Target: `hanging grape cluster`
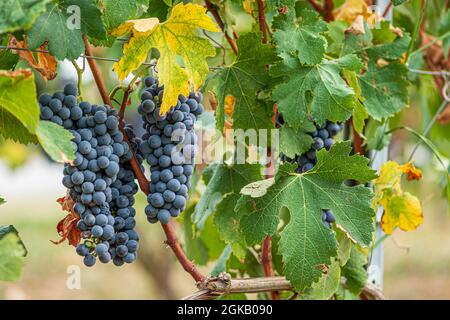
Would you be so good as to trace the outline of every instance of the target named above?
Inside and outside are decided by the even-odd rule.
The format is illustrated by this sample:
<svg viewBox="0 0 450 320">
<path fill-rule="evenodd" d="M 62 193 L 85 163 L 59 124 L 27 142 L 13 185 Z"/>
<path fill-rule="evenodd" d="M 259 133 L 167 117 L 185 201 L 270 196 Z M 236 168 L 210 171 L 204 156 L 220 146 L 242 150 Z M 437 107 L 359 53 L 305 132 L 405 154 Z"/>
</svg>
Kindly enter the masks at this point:
<svg viewBox="0 0 450 320">
<path fill-rule="evenodd" d="M 151 176 L 150 192 L 147 199 L 148 203 L 145 209 L 148 221 L 152 223 L 159 221 L 163 223 L 168 223 L 171 217 L 176 217 L 185 209 L 190 181 L 194 168 L 197 138 L 194 128 L 197 117 L 203 112 L 202 99 L 201 93 L 190 93 L 189 97 L 179 96 L 177 104 L 164 115 L 160 115 L 160 108 L 165 87 L 158 85 L 158 81 L 150 76 L 144 80 L 145 86 L 141 95 L 141 103 L 138 108 L 138 112 L 142 116 L 145 133 L 142 137 L 142 141 L 139 147 L 140 151 L 150 166 Z"/>
<path fill-rule="evenodd" d="M 73 142 L 75 150 L 75 158 L 72 163 L 66 163 L 63 170 L 64 176 L 62 181 L 74 203 L 73 211 L 80 217 L 76 227 L 81 231 L 83 241 L 77 246 L 76 251 L 79 255 L 84 257 L 84 265 L 93 266 L 98 258 L 103 264 L 112 261 L 117 266 L 135 261 L 137 254 L 139 238 L 134 228 L 136 224 L 135 220 L 134 195 L 138 190 L 134 174 L 130 167 L 129 161 L 133 156 L 133 152 L 126 142 L 122 133 L 119 129 L 119 120 L 117 111 L 108 106 L 97 105 L 86 102 L 77 103 L 77 88 L 71 84 L 67 84 L 62 92 L 57 92 L 52 95 L 46 94 L 40 95 L 39 102 L 41 119 L 51 121 L 69 130 L 74 135 Z M 125 130 L 132 145 L 138 145 L 131 126 L 126 126 Z"/>
</svg>

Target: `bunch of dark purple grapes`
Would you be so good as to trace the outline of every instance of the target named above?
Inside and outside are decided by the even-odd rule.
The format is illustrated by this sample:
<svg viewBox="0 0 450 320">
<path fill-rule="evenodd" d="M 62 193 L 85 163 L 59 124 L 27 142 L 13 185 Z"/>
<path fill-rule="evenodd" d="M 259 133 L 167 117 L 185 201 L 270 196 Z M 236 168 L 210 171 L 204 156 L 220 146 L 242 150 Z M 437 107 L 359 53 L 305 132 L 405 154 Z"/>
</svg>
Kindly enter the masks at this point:
<svg viewBox="0 0 450 320">
<path fill-rule="evenodd" d="M 189 97 L 179 96 L 177 103 L 166 114 L 160 115 L 160 108 L 164 91 L 163 86 L 159 86 L 156 78 L 148 77 L 144 80 L 145 86 L 141 95 L 141 103 L 138 108 L 144 122 L 143 126 L 146 132 L 142 137 L 142 141 L 139 147 L 141 153 L 145 158 L 150 166 L 151 174 L 150 192 L 147 199 L 148 203 L 145 209 L 148 221 L 155 224 L 158 220 L 162 223 L 168 223 L 171 217 L 176 217 L 185 209 L 190 183 L 190 178 L 193 172 L 196 150 L 197 136 L 194 130 L 194 125 L 199 115 L 203 112 L 202 99 L 201 93 L 190 93 Z"/>
<path fill-rule="evenodd" d="M 136 213 L 134 207 L 134 195 L 138 190 L 134 174 L 130 167 L 129 162 L 133 155 L 119 128 L 118 112 L 107 105 L 92 105 L 87 102 L 77 102 L 77 87 L 71 84 L 67 84 L 62 92 L 57 92 L 52 95 L 44 94 L 39 97 L 39 104 L 41 112 L 41 119 L 51 121 L 69 130 L 74 135 L 73 144 L 76 152 L 74 162 L 64 164 L 64 176 L 62 181 L 74 203 L 73 211 L 81 217 L 76 226 L 81 231 L 83 242 L 78 245 L 76 250 L 79 255 L 84 257 L 84 265 L 93 266 L 98 258 L 103 264 L 112 261 L 117 266 L 135 261 L 137 254 L 139 237 L 134 229 L 136 224 L 134 217 Z M 126 126 L 125 131 L 134 145 L 139 144 L 134 136 L 128 133 L 133 131 L 131 126 Z"/>
<path fill-rule="evenodd" d="M 317 162 L 317 152 L 324 148 L 328 151 L 334 143 L 334 138 L 342 129 L 340 124 L 331 122 L 327 120 L 324 124 L 320 126 L 316 126 L 316 130 L 308 133 L 313 139 L 313 143 L 308 151 L 291 159 L 281 154 L 281 160 L 292 163 L 297 163 L 298 165 L 296 172 L 301 173 L 311 170 Z"/>
<path fill-rule="evenodd" d="M 289 158 L 284 155 L 281 155 L 281 160 L 298 165 L 296 172 L 301 173 L 307 172 L 313 168 L 317 161 L 317 152 L 324 148 L 328 151 L 334 143 L 334 137 L 343 129 L 341 124 L 331 122 L 327 120 L 323 125 L 319 126 L 317 125 L 313 132 L 307 133 L 313 138 L 313 142 L 309 150 L 304 153 L 293 158 Z M 335 222 L 334 214 L 331 209 L 322 210 L 322 221 L 327 227 L 331 228 L 331 223 Z M 277 123 L 281 126 L 284 122 L 282 116 L 278 114 Z"/>
</svg>

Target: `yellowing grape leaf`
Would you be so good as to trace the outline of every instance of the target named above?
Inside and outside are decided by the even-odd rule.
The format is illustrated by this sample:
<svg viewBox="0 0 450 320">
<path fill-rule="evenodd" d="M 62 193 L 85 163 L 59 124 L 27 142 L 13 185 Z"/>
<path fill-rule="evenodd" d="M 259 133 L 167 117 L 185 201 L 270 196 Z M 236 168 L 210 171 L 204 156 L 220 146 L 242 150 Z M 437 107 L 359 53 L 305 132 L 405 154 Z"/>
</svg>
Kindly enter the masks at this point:
<svg viewBox="0 0 450 320">
<path fill-rule="evenodd" d="M 364 0 L 346 0 L 343 5 L 333 12 L 335 20 L 340 20 L 345 21 L 349 23 L 353 23 L 358 16 L 362 16 L 370 24 L 375 23 L 379 19 L 378 15 L 371 10 Z"/>
<path fill-rule="evenodd" d="M 382 205 L 384 209 L 381 224 L 383 231 L 387 234 L 391 234 L 397 226 L 404 231 L 408 231 L 416 229 L 423 221 L 423 217 L 422 208 L 419 200 L 411 194 L 402 190 L 401 181 L 402 174 L 407 174 L 409 181 L 412 178 L 418 180 L 421 176 L 421 172 L 417 169 L 409 162 L 404 165 L 400 165 L 392 160 L 384 163 L 381 169 L 380 176 L 374 181 L 375 189 L 375 196 L 372 202 L 374 206 Z"/>
<path fill-rule="evenodd" d="M 170 17 L 161 24 L 157 18 L 152 18 L 127 21 L 112 32 L 115 37 L 131 32 L 130 41 L 124 45 L 122 58 L 113 67 L 122 81 L 129 73 L 137 69 L 146 60 L 149 50 L 156 47 L 160 54 L 157 64 L 158 76 L 160 85 L 164 85 L 164 93 L 160 113 L 163 114 L 176 104 L 179 94 L 188 95 L 192 83 L 194 90 L 198 90 L 205 80 L 209 70 L 206 61 L 207 56 L 215 56 L 215 50 L 213 46 L 208 40 L 198 36 L 195 30 L 199 28 L 214 32 L 218 30 L 206 13 L 206 9 L 199 5 L 180 3 L 173 8 Z M 180 64 L 178 58 L 181 58 L 184 68 Z"/>
</svg>

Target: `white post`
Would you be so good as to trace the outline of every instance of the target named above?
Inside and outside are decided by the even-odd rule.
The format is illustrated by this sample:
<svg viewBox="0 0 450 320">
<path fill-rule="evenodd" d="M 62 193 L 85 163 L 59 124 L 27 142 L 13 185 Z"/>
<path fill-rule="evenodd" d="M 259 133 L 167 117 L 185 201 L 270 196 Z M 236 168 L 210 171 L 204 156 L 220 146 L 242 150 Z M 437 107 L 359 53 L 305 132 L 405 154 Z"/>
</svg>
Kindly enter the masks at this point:
<svg viewBox="0 0 450 320">
<path fill-rule="evenodd" d="M 369 281 L 377 286 L 382 290 L 383 284 L 383 268 L 384 260 L 383 247 L 383 243 L 380 243 L 373 251 L 371 258 L 370 257 L 371 263 L 368 269 L 368 273 Z M 384 147 L 381 151 L 377 151 L 373 153 L 372 158 L 372 168 L 379 172 L 381 168 L 382 164 L 388 160 L 388 147 Z M 384 234 L 380 226 L 380 222 L 383 212 L 383 208 L 381 207 L 377 210 L 376 217 L 377 225 L 376 229 L 376 233 L 375 242 L 382 238 Z M 374 11 L 382 16 L 386 9 L 390 4 L 391 0 L 377 0 L 376 3 L 375 10 Z M 392 22 L 393 15 L 392 4 L 386 15 L 385 19 Z"/>
</svg>

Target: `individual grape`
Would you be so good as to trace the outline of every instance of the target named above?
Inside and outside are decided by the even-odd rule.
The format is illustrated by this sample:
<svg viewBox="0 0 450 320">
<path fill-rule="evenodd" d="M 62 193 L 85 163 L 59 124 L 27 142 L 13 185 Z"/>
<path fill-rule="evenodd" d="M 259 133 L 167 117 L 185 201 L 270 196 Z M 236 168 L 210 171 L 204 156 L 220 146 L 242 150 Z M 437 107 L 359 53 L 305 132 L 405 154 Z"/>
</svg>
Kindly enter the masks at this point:
<svg viewBox="0 0 450 320">
<path fill-rule="evenodd" d="M 84 257 L 85 256 L 89 254 L 89 248 L 84 244 L 79 244 L 76 248 L 76 253 L 79 255 Z"/>
<path fill-rule="evenodd" d="M 128 249 L 127 246 L 123 245 L 120 245 L 116 247 L 116 252 L 117 256 L 122 257 L 123 257 L 128 253 Z"/>
<path fill-rule="evenodd" d="M 106 112 L 102 111 L 97 111 L 94 115 L 94 119 L 96 123 L 100 124 L 105 123 L 107 119 L 107 115 Z"/>
<path fill-rule="evenodd" d="M 170 219 L 171 216 L 169 211 L 165 209 L 161 209 L 158 213 L 157 217 L 160 222 L 164 224 L 165 224 L 169 223 Z"/>
<path fill-rule="evenodd" d="M 101 226 L 95 225 L 94 225 L 91 230 L 92 235 L 93 237 L 100 238 L 103 234 L 103 228 Z"/>
<path fill-rule="evenodd" d="M 132 253 L 127 253 L 123 258 L 123 260 L 124 262 L 129 264 L 130 263 L 134 262 L 136 258 L 136 256 Z"/>
<path fill-rule="evenodd" d="M 94 189 L 94 186 L 92 182 L 84 182 L 82 185 L 82 191 L 85 193 L 93 193 Z M 85 179 L 86 181 L 86 178 Z"/>
<path fill-rule="evenodd" d="M 108 248 L 105 244 L 101 243 L 96 245 L 95 251 L 97 254 L 98 255 L 103 255 L 107 253 L 108 252 Z"/>
<path fill-rule="evenodd" d="M 104 253 L 106 254 L 100 255 L 98 257 L 99 261 L 103 263 L 109 263 L 111 260 L 111 254 L 108 252 Z"/>
<path fill-rule="evenodd" d="M 43 120 L 49 120 L 53 117 L 53 113 L 51 109 L 48 107 L 43 107 L 41 110 L 41 115 L 40 115 Z"/>
<path fill-rule="evenodd" d="M 48 105 L 52 112 L 54 113 L 58 113 L 62 108 L 62 102 L 59 100 L 54 98 L 52 98 Z"/>
<path fill-rule="evenodd" d="M 74 172 L 71 176 L 71 180 L 73 184 L 77 185 L 81 185 L 84 181 L 84 176 L 82 172 L 78 171 L 76 172 Z"/>
<path fill-rule="evenodd" d="M 90 267 L 94 266 L 96 262 L 96 258 L 93 255 L 89 254 L 84 257 L 83 261 L 86 266 Z"/>
<path fill-rule="evenodd" d="M 104 227 L 103 226 L 103 230 L 102 239 L 106 240 L 110 240 L 114 235 L 114 228 L 110 225 L 109 224 Z"/>
<path fill-rule="evenodd" d="M 315 137 L 313 140 L 312 148 L 315 150 L 319 150 L 323 148 L 324 146 L 324 141 L 319 137 Z"/>
<path fill-rule="evenodd" d="M 329 138 L 325 140 L 324 142 L 324 146 L 328 151 L 334 143 L 334 139 L 330 138 Z"/>
<path fill-rule="evenodd" d="M 108 219 L 107 215 L 104 214 L 100 214 L 95 217 L 95 224 L 100 226 L 103 227 L 107 225 L 108 223 Z"/>
<path fill-rule="evenodd" d="M 119 232 L 118 234 L 117 232 L 116 239 L 116 243 L 122 245 L 122 244 L 126 244 L 127 243 L 129 239 L 128 235 L 124 232 Z"/>
<path fill-rule="evenodd" d="M 120 168 L 118 164 L 114 162 L 110 162 L 107 168 L 105 169 L 105 173 L 110 177 L 116 176 L 120 169 Z"/>
<path fill-rule="evenodd" d="M 77 86 L 71 83 L 70 83 L 66 85 L 65 86 L 63 91 L 65 95 L 77 96 L 78 95 L 78 91 Z"/>
<path fill-rule="evenodd" d="M 63 104 L 68 107 L 71 108 L 75 107 L 77 103 L 77 100 L 75 96 L 73 95 L 66 95 L 63 100 Z"/>
<path fill-rule="evenodd" d="M 158 208 L 162 207 L 164 204 L 164 200 L 161 194 L 162 193 L 154 193 L 150 195 L 149 194 L 148 200 L 149 198 L 149 202 L 153 207 Z"/>
<path fill-rule="evenodd" d="M 139 245 L 138 241 L 134 240 L 129 240 L 126 245 L 127 245 L 128 251 L 129 253 L 133 253 L 137 251 L 139 247 Z"/>
<path fill-rule="evenodd" d="M 186 204 L 186 198 L 180 195 L 176 195 L 176 196 L 173 202 L 173 206 L 176 208 L 180 209 L 184 209 L 184 208 Z"/>
</svg>

